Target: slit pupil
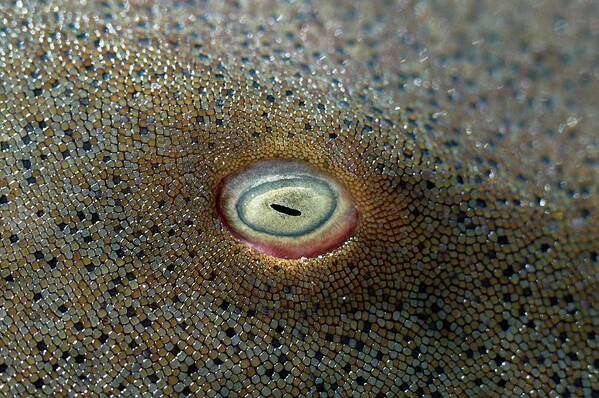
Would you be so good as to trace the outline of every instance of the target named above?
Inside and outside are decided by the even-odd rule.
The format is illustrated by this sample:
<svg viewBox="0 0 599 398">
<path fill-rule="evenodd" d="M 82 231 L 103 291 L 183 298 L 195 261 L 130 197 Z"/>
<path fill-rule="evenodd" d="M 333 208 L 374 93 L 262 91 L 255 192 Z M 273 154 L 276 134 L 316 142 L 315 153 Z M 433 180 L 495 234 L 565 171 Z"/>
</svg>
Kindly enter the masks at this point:
<svg viewBox="0 0 599 398">
<path fill-rule="evenodd" d="M 287 215 L 292 216 L 299 216 L 302 214 L 299 210 L 287 207 L 288 206 L 281 205 L 274 203 L 273 203 L 269 206 L 274 210 Z"/>
</svg>

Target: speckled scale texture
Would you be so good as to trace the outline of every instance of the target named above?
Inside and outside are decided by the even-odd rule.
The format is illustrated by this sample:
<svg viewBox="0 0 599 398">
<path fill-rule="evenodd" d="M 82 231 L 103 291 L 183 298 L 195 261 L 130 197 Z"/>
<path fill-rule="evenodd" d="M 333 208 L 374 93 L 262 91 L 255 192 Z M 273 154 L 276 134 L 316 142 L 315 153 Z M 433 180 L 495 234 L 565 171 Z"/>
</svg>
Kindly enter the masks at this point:
<svg viewBox="0 0 599 398">
<path fill-rule="evenodd" d="M 598 397 L 599 155 L 598 128 L 599 2 L 579 1 L 218 2 L 90 1 L 3 1 L 0 6 L 0 396 L 158 397 L 163 396 L 236 397 L 362 397 L 521 396 Z M 304 161 L 341 182 L 350 192 L 361 216 L 355 235 L 339 249 L 315 259 L 291 261 L 266 257 L 237 242 L 220 224 L 214 209 L 215 187 L 224 176 L 271 157 Z"/>
</svg>

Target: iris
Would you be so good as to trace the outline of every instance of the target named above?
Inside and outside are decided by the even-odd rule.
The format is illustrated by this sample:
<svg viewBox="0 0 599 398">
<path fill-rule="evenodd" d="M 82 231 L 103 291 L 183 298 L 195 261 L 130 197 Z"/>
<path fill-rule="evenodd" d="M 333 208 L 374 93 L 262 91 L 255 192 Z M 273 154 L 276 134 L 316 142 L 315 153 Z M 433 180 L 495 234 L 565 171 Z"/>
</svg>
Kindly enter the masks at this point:
<svg viewBox="0 0 599 398">
<path fill-rule="evenodd" d="M 318 256 L 339 247 L 352 235 L 357 225 L 358 213 L 347 190 L 330 176 L 320 172 L 307 163 L 278 159 L 258 162 L 245 169 L 231 175 L 222 180 L 218 187 L 216 208 L 223 225 L 238 239 L 254 249 L 271 256 L 293 259 Z"/>
</svg>

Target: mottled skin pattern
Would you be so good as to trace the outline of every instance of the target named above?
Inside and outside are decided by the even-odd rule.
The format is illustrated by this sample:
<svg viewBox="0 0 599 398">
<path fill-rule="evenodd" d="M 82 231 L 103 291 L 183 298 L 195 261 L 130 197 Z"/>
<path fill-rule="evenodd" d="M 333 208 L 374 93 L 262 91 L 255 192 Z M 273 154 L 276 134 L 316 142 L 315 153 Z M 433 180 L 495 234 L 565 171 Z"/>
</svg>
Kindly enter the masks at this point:
<svg viewBox="0 0 599 398">
<path fill-rule="evenodd" d="M 337 3 L 320 2 L 248 3 L 119 1 L 4 1 L 0 7 L 0 396 L 205 396 L 209 397 L 584 396 L 598 396 L 599 268 L 599 111 L 599 3 L 595 1 L 496 1 Z M 285 261 L 259 254 L 230 237 L 214 212 L 214 190 L 221 178 L 262 158 L 302 159 L 345 184 L 361 213 L 357 232 L 343 247 L 316 259 Z"/>
</svg>

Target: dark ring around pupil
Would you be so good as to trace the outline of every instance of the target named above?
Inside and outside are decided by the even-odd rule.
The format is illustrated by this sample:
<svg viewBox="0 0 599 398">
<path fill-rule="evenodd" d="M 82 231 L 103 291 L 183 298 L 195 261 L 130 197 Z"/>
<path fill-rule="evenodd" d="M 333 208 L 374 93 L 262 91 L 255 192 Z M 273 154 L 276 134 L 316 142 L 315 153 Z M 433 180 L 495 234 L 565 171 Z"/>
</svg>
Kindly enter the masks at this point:
<svg viewBox="0 0 599 398">
<path fill-rule="evenodd" d="M 237 215 L 243 224 L 255 231 L 278 237 L 300 237 L 310 233 L 324 225 L 330 218 L 337 207 L 337 202 L 338 198 L 336 194 L 325 181 L 307 176 L 284 178 L 277 180 L 263 183 L 249 189 L 240 196 L 235 206 Z M 325 195 L 333 198 L 331 206 L 323 216 L 303 230 L 295 232 L 282 233 L 262 228 L 250 222 L 244 215 L 244 210 L 245 204 L 256 197 L 269 191 L 288 187 L 307 187 L 310 189 L 316 190 Z"/>
</svg>

